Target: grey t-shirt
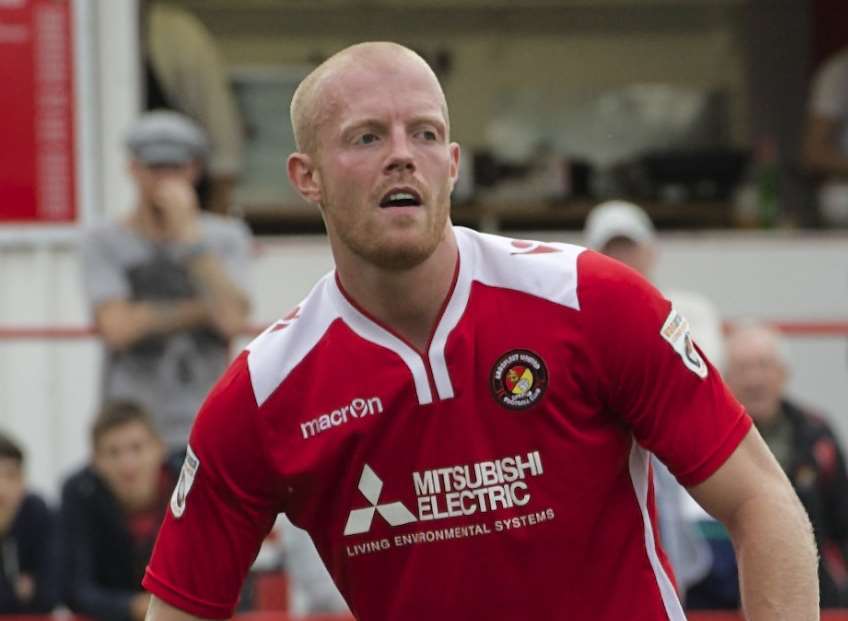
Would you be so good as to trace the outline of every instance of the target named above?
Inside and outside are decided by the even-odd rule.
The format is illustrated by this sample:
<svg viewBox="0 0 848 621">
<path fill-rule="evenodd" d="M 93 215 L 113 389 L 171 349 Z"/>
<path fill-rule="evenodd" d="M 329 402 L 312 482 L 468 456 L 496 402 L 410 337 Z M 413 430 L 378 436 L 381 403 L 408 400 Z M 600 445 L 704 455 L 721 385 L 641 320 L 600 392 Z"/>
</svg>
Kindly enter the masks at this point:
<svg viewBox="0 0 848 621">
<path fill-rule="evenodd" d="M 145 338 L 124 351 L 105 350 L 102 399 L 126 398 L 138 401 L 147 407 L 161 435 L 172 449 L 185 446 L 196 413 L 207 393 L 229 362 L 228 342 L 209 326 Z M 80 247 L 84 285 L 92 312 L 101 303 L 115 299 L 156 302 L 184 300 L 198 296 L 198 292 L 179 253 L 179 248 L 173 244 L 153 243 L 118 221 L 96 226 L 85 234 Z M 202 240 L 220 260 L 234 283 L 246 283 L 250 245 L 250 232 L 241 221 L 205 213 L 201 217 Z"/>
</svg>

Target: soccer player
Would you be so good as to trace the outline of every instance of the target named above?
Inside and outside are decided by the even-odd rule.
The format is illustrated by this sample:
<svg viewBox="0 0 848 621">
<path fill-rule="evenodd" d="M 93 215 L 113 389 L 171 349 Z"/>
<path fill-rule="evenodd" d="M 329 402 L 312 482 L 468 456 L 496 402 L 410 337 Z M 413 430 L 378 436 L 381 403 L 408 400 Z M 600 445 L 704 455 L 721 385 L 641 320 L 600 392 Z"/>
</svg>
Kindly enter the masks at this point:
<svg viewBox="0 0 848 621">
<path fill-rule="evenodd" d="M 250 344 L 209 395 L 192 430 L 190 450 L 143 583 L 152 593 L 149 621 L 229 617 L 243 577 L 278 511 L 308 532 L 356 617 L 364 621 L 406 620 L 555 619 L 598 621 L 685 619 L 665 557 L 657 542 L 648 450 L 660 457 L 698 500 L 728 526 L 740 553 L 745 610 L 751 620 L 817 620 L 816 552 L 806 517 L 788 482 L 743 410 L 691 341 L 686 321 L 640 276 L 611 259 L 576 246 L 505 239 L 450 225 L 450 192 L 458 176 L 459 146 L 451 142 L 447 103 L 434 73 L 416 53 L 393 43 L 364 43 L 336 54 L 310 74 L 294 93 L 291 112 L 298 149 L 288 160 L 289 178 L 303 196 L 321 208 L 336 266 L 299 305 Z"/>
</svg>

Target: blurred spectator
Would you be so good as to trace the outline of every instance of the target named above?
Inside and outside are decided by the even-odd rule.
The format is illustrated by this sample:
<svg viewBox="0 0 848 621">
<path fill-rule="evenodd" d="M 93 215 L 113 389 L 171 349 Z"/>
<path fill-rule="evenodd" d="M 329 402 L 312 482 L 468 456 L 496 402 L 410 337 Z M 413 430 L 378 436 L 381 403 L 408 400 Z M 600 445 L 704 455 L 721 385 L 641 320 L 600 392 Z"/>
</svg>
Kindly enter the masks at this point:
<svg viewBox="0 0 848 621">
<path fill-rule="evenodd" d="M 762 325 L 748 324 L 739 326 L 728 336 L 726 378 L 728 385 L 746 409 L 793 485 L 810 518 L 821 554 L 819 569 L 822 608 L 840 607 L 847 603 L 846 548 L 848 541 L 848 477 L 843 454 L 829 425 L 822 418 L 787 398 L 784 394 L 789 372 L 780 337 L 776 331 Z"/>
<path fill-rule="evenodd" d="M 653 459 L 656 500 L 661 543 L 674 570 L 679 592 L 685 595 L 688 587 L 703 578 L 710 569 L 711 557 L 709 547 L 684 512 L 689 495 L 661 462 Z M 651 280 L 657 257 L 655 229 L 648 215 L 635 204 L 618 200 L 601 203 L 588 214 L 584 230 L 584 239 L 588 247 L 621 261 Z M 701 348 L 711 360 L 721 358 L 720 322 L 713 306 L 703 297 L 693 292 L 679 292 L 669 296 L 677 310 L 690 321 L 692 332 Z"/>
<path fill-rule="evenodd" d="M 149 0 L 140 0 L 141 49 L 145 72 L 145 110 L 169 108 L 190 116 L 204 128 L 210 138 L 211 150 L 201 188 L 203 205 L 216 213 L 227 213 L 231 205 L 232 190 L 240 169 L 243 131 L 233 93 L 229 85 L 226 68 L 213 38 L 204 25 L 190 13 L 179 7 Z"/>
<path fill-rule="evenodd" d="M 62 491 L 61 524 L 63 531 L 63 570 L 66 577 L 66 602 L 73 611 L 100 621 L 143 621 L 150 596 L 141 589 L 141 579 L 148 561 L 176 479 L 176 471 L 164 464 L 164 444 L 157 434 L 147 413 L 141 406 L 129 401 L 115 401 L 105 404 L 95 419 L 91 432 L 93 460 L 64 483 Z"/>
<path fill-rule="evenodd" d="M 250 233 L 240 220 L 200 211 L 191 183 L 198 173 L 198 160 L 206 148 L 203 133 L 193 122 L 176 112 L 158 111 L 143 115 L 130 129 L 127 140 L 131 158 L 129 170 L 137 190 L 137 203 L 126 219 L 98 225 L 85 236 L 81 246 L 84 282 L 94 321 L 106 349 L 103 388 L 103 399 L 127 398 L 142 403 L 152 415 L 157 429 L 173 452 L 185 447 L 193 418 L 208 390 L 229 363 L 228 342 L 242 331 L 250 308 L 244 286 L 247 278 Z"/>
<path fill-rule="evenodd" d="M 0 614 L 41 614 L 51 612 L 58 600 L 60 588 L 57 561 L 57 544 L 55 520 L 44 501 L 36 495 L 26 491 L 24 476 L 24 455 L 19 446 L 4 434 L 0 433 Z"/>
<path fill-rule="evenodd" d="M 827 224 L 848 226 L 848 48 L 831 57 L 821 66 L 814 76 L 807 114 L 806 132 L 803 150 L 803 159 L 808 170 L 816 175 L 821 182 L 818 197 L 820 215 Z"/>
</svg>

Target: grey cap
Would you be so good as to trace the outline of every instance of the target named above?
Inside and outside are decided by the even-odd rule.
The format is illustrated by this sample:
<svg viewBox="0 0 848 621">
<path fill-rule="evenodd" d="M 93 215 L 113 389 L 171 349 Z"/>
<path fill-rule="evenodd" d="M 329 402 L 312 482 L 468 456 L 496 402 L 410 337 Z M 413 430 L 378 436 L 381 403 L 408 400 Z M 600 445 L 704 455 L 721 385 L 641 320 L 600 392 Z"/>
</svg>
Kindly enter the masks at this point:
<svg viewBox="0 0 848 621">
<path fill-rule="evenodd" d="M 133 158 L 149 165 L 181 164 L 204 159 L 208 151 L 208 143 L 204 132 L 194 121 L 179 113 L 167 110 L 158 110 L 143 114 L 132 125 L 127 133 L 126 144 Z"/>
</svg>

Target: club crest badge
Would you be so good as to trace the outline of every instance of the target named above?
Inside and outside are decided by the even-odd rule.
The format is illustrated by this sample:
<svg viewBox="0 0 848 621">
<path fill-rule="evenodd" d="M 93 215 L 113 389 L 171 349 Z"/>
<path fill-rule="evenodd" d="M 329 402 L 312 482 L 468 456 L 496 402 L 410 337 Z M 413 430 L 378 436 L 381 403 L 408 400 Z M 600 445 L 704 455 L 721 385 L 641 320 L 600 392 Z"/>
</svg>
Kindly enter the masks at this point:
<svg viewBox="0 0 848 621">
<path fill-rule="evenodd" d="M 193 484 L 200 463 L 190 446 L 188 446 L 186 456 L 180 474 L 178 481 L 173 491 L 170 502 L 170 508 L 175 518 L 180 518 L 183 514 L 185 510 L 187 497 Z"/>
<path fill-rule="evenodd" d="M 678 354 L 686 367 L 693 373 L 702 379 L 706 378 L 708 373 L 708 366 L 696 348 L 692 339 L 688 322 L 679 312 L 672 308 L 660 331 L 662 338 L 666 340 Z"/>
<path fill-rule="evenodd" d="M 529 408 L 541 399 L 548 385 L 548 374 L 546 366 L 540 356 L 528 350 L 513 350 L 501 356 L 495 364 L 490 375 L 490 386 L 495 400 L 504 407 L 513 410 L 520 410 Z"/>
</svg>

